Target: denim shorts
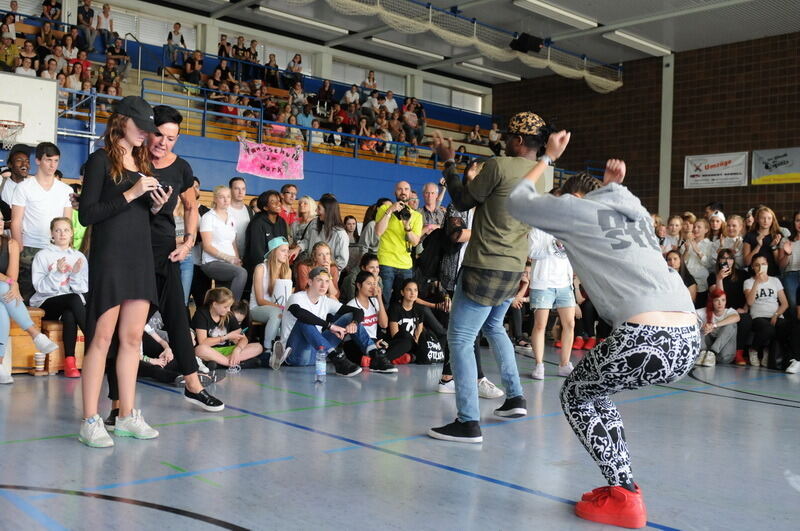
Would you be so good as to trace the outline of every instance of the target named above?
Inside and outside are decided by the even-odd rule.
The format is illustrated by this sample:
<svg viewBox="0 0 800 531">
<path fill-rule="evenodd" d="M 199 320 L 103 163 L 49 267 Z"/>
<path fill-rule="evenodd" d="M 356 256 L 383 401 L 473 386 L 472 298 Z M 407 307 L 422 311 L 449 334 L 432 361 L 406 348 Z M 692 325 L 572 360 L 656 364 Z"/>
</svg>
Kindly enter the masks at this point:
<svg viewBox="0 0 800 531">
<path fill-rule="evenodd" d="M 561 288 L 533 289 L 530 292 L 530 304 L 533 309 L 542 309 L 565 308 L 576 306 L 573 289 L 568 286 Z"/>
</svg>

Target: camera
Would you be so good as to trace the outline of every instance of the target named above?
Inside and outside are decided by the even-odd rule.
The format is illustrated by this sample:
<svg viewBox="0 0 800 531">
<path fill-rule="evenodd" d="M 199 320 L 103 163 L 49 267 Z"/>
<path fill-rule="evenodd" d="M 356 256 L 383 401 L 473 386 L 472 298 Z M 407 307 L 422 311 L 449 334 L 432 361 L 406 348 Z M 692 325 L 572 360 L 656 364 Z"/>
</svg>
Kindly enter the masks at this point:
<svg viewBox="0 0 800 531">
<path fill-rule="evenodd" d="M 411 211 L 407 204 L 403 203 L 403 208 L 399 211 L 394 212 L 394 214 L 399 220 L 404 221 L 408 221 L 411 217 Z"/>
</svg>

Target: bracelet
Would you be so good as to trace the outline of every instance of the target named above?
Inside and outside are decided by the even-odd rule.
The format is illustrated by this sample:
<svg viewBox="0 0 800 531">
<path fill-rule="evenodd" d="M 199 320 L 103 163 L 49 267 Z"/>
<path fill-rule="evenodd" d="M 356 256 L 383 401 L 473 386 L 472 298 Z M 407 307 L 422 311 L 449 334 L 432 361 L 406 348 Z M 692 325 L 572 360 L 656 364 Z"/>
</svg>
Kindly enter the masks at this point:
<svg viewBox="0 0 800 531">
<path fill-rule="evenodd" d="M 554 162 L 552 158 L 546 154 L 539 159 L 539 162 L 545 162 L 547 166 L 552 165 L 553 161 Z"/>
</svg>

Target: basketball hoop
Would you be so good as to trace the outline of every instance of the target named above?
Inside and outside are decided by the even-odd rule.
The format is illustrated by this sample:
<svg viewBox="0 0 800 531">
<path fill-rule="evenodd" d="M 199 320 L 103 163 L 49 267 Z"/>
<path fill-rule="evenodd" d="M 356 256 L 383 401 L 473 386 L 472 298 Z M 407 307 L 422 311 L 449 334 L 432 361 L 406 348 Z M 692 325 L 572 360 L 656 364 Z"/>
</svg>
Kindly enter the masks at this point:
<svg viewBox="0 0 800 531">
<path fill-rule="evenodd" d="M 5 150 L 10 150 L 16 142 L 17 135 L 21 132 L 25 125 L 23 122 L 10 120 L 0 120 L 0 141 Z"/>
</svg>

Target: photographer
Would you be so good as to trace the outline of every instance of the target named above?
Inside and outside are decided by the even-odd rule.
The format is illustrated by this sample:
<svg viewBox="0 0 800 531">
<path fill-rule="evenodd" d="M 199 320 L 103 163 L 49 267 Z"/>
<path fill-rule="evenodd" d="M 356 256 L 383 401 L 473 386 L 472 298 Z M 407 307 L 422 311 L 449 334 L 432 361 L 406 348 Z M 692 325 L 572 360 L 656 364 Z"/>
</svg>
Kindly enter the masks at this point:
<svg viewBox="0 0 800 531">
<path fill-rule="evenodd" d="M 391 300 L 395 279 L 399 282 L 412 277 L 412 263 L 411 251 L 420 241 L 422 230 L 422 215 L 408 206 L 411 190 L 409 183 L 404 181 L 399 181 L 395 188 L 396 201 L 390 205 L 384 205 L 379 208 L 376 214 L 375 233 L 380 239 L 377 253 L 380 265 L 380 276 L 384 287 L 383 292 L 384 301 L 388 305 Z"/>
</svg>

